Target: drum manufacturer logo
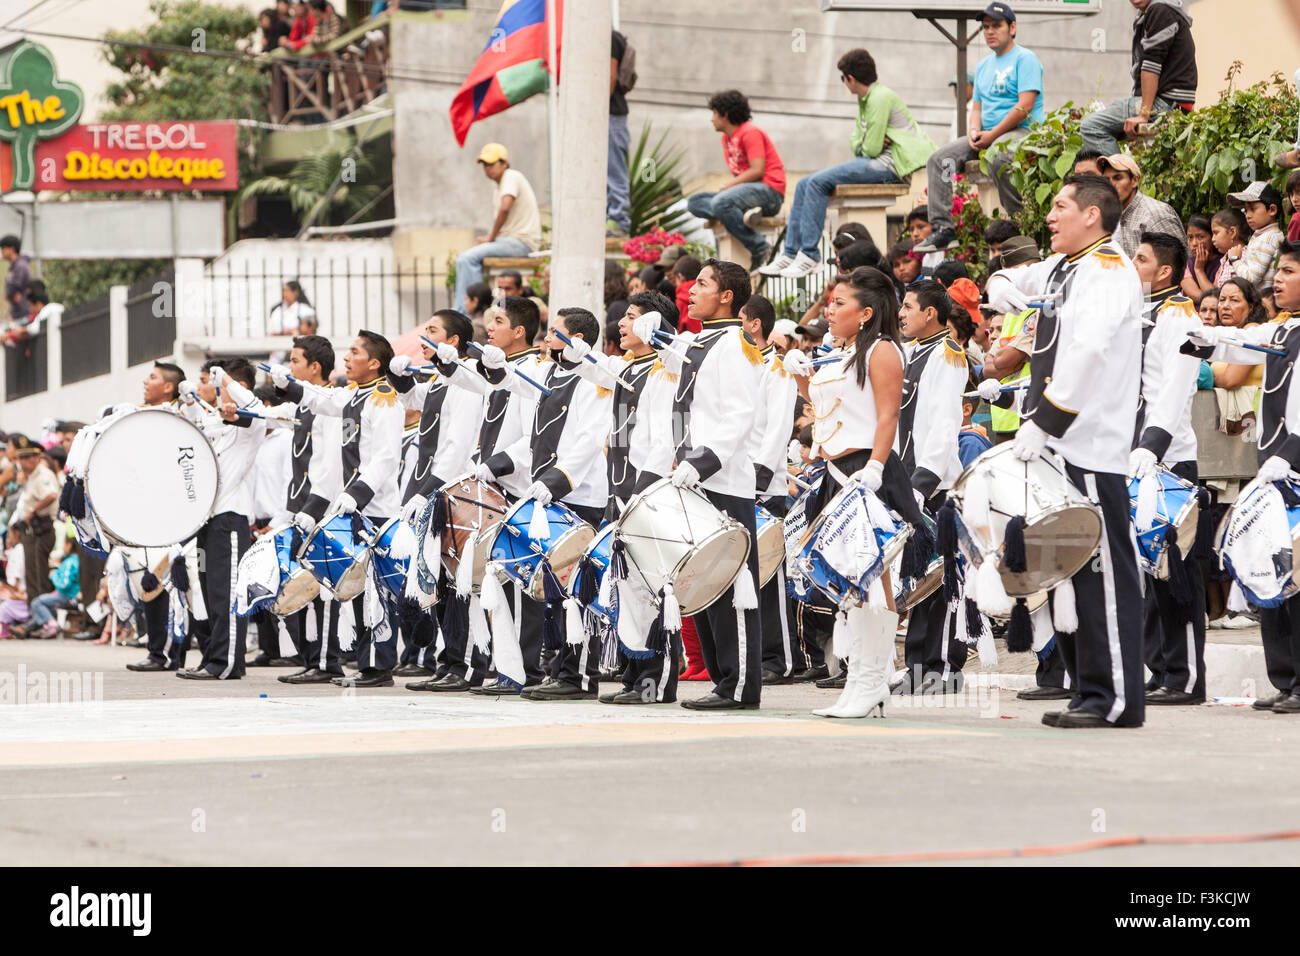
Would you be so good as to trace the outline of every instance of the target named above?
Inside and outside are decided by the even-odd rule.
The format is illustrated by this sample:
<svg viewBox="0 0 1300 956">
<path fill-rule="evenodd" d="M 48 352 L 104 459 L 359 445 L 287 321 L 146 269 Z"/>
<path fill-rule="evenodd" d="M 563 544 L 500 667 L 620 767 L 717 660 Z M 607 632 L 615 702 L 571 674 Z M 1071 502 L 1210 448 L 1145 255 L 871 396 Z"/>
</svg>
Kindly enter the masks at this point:
<svg viewBox="0 0 1300 956">
<path fill-rule="evenodd" d="M 179 446 L 178 450 L 179 456 L 177 461 L 181 469 L 181 473 L 185 486 L 187 501 L 194 502 L 198 499 L 194 483 L 194 446 Z"/>
</svg>

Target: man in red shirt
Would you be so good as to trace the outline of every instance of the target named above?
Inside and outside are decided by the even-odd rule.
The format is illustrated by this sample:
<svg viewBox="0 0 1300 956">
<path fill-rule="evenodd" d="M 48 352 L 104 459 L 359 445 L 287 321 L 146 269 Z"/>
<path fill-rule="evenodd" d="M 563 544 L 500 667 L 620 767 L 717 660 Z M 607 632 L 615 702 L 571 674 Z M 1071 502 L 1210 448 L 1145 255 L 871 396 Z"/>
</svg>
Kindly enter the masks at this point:
<svg viewBox="0 0 1300 956">
<path fill-rule="evenodd" d="M 736 89 L 714 94 L 709 101 L 714 129 L 721 131 L 724 157 L 732 177 L 715 192 L 694 193 L 688 198 L 687 208 L 696 217 L 718 220 L 751 253 L 750 274 L 768 261 L 771 245 L 750 226 L 759 216 L 774 216 L 782 205 L 785 186 L 785 172 L 781 159 L 768 135 L 751 122 L 751 113 L 747 98 Z"/>
</svg>

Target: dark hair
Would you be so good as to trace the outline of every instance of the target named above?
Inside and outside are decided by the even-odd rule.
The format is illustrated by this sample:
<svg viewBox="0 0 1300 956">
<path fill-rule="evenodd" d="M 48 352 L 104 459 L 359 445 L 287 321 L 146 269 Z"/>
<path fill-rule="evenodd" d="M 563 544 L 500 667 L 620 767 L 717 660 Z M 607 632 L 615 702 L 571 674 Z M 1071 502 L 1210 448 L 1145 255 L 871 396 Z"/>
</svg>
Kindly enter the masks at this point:
<svg viewBox="0 0 1300 956">
<path fill-rule="evenodd" d="M 665 270 L 656 264 L 651 264 L 643 268 L 638 275 L 641 280 L 649 290 L 656 288 L 666 275 Z"/>
<path fill-rule="evenodd" d="M 764 296 L 755 294 L 750 296 L 743 309 L 749 319 L 758 319 L 762 334 L 765 339 L 771 335 L 776 319 L 775 311 L 772 303 Z"/>
<path fill-rule="evenodd" d="M 1198 294 L 1195 300 L 1195 304 L 1198 310 L 1206 299 L 1212 297 L 1217 301 L 1219 297 L 1219 288 L 1216 286 L 1212 286 Z"/>
<path fill-rule="evenodd" d="M 853 297 L 861 308 L 871 308 L 872 318 L 860 326 L 854 341 L 856 351 L 852 363 L 858 387 L 865 386 L 867 378 L 867 351 L 876 340 L 884 338 L 899 344 L 898 304 L 893 280 L 878 269 L 870 267 L 860 267 L 840 281 L 847 287 L 847 294 Z"/>
<path fill-rule="evenodd" d="M 457 310 L 449 309 L 435 311 L 432 317 L 441 319 L 445 334 L 449 336 L 456 336 L 458 352 L 462 358 L 467 355 L 469 343 L 473 341 L 474 327 L 470 318 Z"/>
<path fill-rule="evenodd" d="M 839 249 L 849 245 L 858 240 L 866 240 L 874 243 L 874 240 L 866 226 L 857 222 L 850 222 L 839 225 L 832 239 L 833 248 Z"/>
<path fill-rule="evenodd" d="M 1081 149 L 1075 153 L 1071 166 L 1071 170 L 1081 162 L 1098 160 L 1105 158 L 1105 154 L 1093 149 Z"/>
<path fill-rule="evenodd" d="M 717 280 L 720 293 L 730 291 L 732 295 L 732 315 L 737 316 L 752 294 L 749 273 L 746 268 L 737 263 L 711 257 L 703 263 L 702 267 L 712 267 Z"/>
<path fill-rule="evenodd" d="M 525 334 L 525 341 L 530 345 L 535 341 L 540 324 L 540 312 L 536 304 L 529 299 L 520 297 L 508 296 L 503 299 L 503 306 L 504 312 L 512 328 L 523 327 Z"/>
<path fill-rule="evenodd" d="M 636 306 L 644 314 L 651 312 L 658 312 L 663 318 L 663 330 L 670 333 L 676 333 L 679 317 L 679 311 L 673 299 L 657 291 L 648 291 L 631 296 L 629 300 L 629 306 Z"/>
<path fill-rule="evenodd" d="M 857 239 L 840 249 L 838 256 L 839 271 L 847 273 L 860 266 L 868 266 L 879 268 L 883 263 L 883 258 L 879 250 L 870 239 Z"/>
<path fill-rule="evenodd" d="M 185 380 L 185 373 L 183 369 L 177 365 L 165 362 L 155 361 L 154 366 L 159 369 L 165 381 L 170 382 L 173 386 L 173 398 L 177 397 L 179 393 L 179 384 Z"/>
<path fill-rule="evenodd" d="M 928 207 L 924 205 L 918 205 L 908 212 L 905 218 L 905 225 L 908 229 L 914 221 L 919 219 L 929 223 Z"/>
<path fill-rule="evenodd" d="M 1207 215 L 1198 213 L 1193 215 L 1188 219 L 1185 231 L 1189 231 L 1194 228 L 1198 229 L 1208 234 L 1212 232 L 1211 218 Z"/>
<path fill-rule="evenodd" d="M 912 240 L 908 239 L 903 239 L 891 246 L 886 257 L 888 263 L 891 268 L 900 260 L 908 255 L 911 251 L 914 244 Z"/>
<path fill-rule="evenodd" d="M 1236 229 L 1239 241 L 1244 244 L 1249 241 L 1253 233 L 1241 210 L 1234 208 L 1226 208 L 1214 214 L 1212 218 L 1212 223 L 1216 223 L 1226 229 Z"/>
<path fill-rule="evenodd" d="M 283 400 L 283 394 L 271 382 L 264 382 L 253 389 L 253 396 L 266 405 L 271 406 L 280 404 Z"/>
<path fill-rule="evenodd" d="M 600 334 L 600 325 L 597 319 L 589 310 L 578 307 L 566 307 L 558 310 L 556 314 L 563 322 L 567 333 L 572 336 L 581 335 L 585 342 L 594 347 L 599 340 Z"/>
<path fill-rule="evenodd" d="M 1170 281 L 1174 286 L 1180 284 L 1186 270 L 1188 256 L 1186 246 L 1181 238 L 1167 233 L 1143 231 L 1140 235 L 1140 244 L 1149 244 L 1159 266 L 1170 266 L 1172 270 Z"/>
<path fill-rule="evenodd" d="M 959 278 L 970 278 L 966 263 L 956 259 L 945 259 L 935 266 L 932 272 L 932 278 L 941 284 L 945 290 Z"/>
<path fill-rule="evenodd" d="M 256 372 L 252 364 L 246 358 L 236 357 L 230 359 L 213 361 L 204 365 L 209 368 L 213 365 L 220 365 L 227 376 L 239 382 L 251 391 L 256 387 Z"/>
<path fill-rule="evenodd" d="M 628 298 L 627 279 L 624 269 L 616 260 L 605 259 L 605 267 L 603 304 L 607 306 L 614 301 Z"/>
<path fill-rule="evenodd" d="M 676 287 L 670 279 L 665 277 L 650 291 L 656 291 L 666 296 L 675 297 L 676 291 Z"/>
<path fill-rule="evenodd" d="M 965 345 L 975 333 L 977 326 L 967 309 L 956 304 L 949 297 L 949 302 L 951 306 L 948 318 L 948 323 L 952 328 L 955 336 L 961 345 Z"/>
<path fill-rule="evenodd" d="M 492 290 L 485 282 L 477 282 L 469 285 L 466 290 L 467 298 L 472 299 L 474 304 L 471 310 L 473 315 L 481 315 L 492 302 Z"/>
<path fill-rule="evenodd" d="M 0 238 L 0 249 L 7 248 L 12 248 L 17 252 L 21 252 L 21 241 L 16 235 L 8 234 Z"/>
<path fill-rule="evenodd" d="M 1233 285 L 1241 291 L 1249 307 L 1249 311 L 1242 325 L 1257 324 L 1268 322 L 1268 315 L 1263 306 L 1261 294 L 1252 283 L 1241 277 L 1234 276 L 1228 280 L 1220 287 L 1220 291 L 1228 285 Z"/>
<path fill-rule="evenodd" d="M 707 105 L 732 124 L 738 126 L 750 120 L 752 116 L 747 97 L 739 91 L 733 89 L 716 93 L 710 97 Z"/>
<path fill-rule="evenodd" d="M 985 231 L 985 239 L 988 244 L 1001 243 L 1012 237 L 1022 235 L 1021 230 L 1017 223 L 1010 219 L 1004 218 L 996 218 L 990 222 Z"/>
<path fill-rule="evenodd" d="M 328 380 L 334 369 L 335 363 L 335 355 L 333 347 L 328 339 L 319 335 L 304 335 L 293 338 L 293 347 L 302 350 L 304 359 L 307 364 L 317 363 L 320 368 L 321 377 Z"/>
<path fill-rule="evenodd" d="M 25 295 L 29 302 L 37 302 L 43 305 L 49 304 L 50 299 L 44 282 L 39 279 L 33 279 L 27 285 L 25 289 Z"/>
<path fill-rule="evenodd" d="M 528 291 L 524 283 L 522 274 L 518 270 L 510 269 L 497 272 L 497 278 L 505 278 L 511 280 L 526 295 Z"/>
<path fill-rule="evenodd" d="M 930 308 L 935 309 L 938 322 L 942 325 L 946 325 L 953 310 L 953 304 L 944 286 L 938 281 L 934 279 L 922 279 L 909 286 L 908 291 L 916 296 L 918 306 L 923 310 Z"/>
<path fill-rule="evenodd" d="M 1300 241 L 1292 241 L 1284 240 L 1279 247 L 1277 255 L 1278 261 L 1283 257 L 1288 257 L 1300 261 Z"/>
<path fill-rule="evenodd" d="M 681 277 L 687 280 L 693 280 L 697 278 L 702 266 L 698 258 L 690 255 L 682 255 L 673 266 L 672 273 Z"/>
<path fill-rule="evenodd" d="M 370 358 L 379 360 L 379 375 L 386 375 L 391 361 L 394 355 L 392 347 L 388 340 L 382 335 L 373 331 L 363 329 L 358 332 L 358 336 L 363 340 L 367 354 Z"/>
<path fill-rule="evenodd" d="M 876 83 L 878 78 L 877 69 L 873 58 L 866 49 L 855 48 L 842 55 L 837 63 L 837 67 L 841 74 L 850 76 L 864 85 L 870 85 Z"/>
<path fill-rule="evenodd" d="M 83 422 L 72 420 L 74 421 L 66 421 L 61 423 L 56 430 L 62 433 L 76 433 L 86 426 Z"/>
<path fill-rule="evenodd" d="M 302 305 L 311 306 L 310 301 L 298 280 L 289 280 L 283 284 L 291 289 L 298 296 L 298 300 Z"/>
<path fill-rule="evenodd" d="M 1109 234 L 1117 228 L 1123 209 L 1121 202 L 1113 184 L 1103 176 L 1091 174 L 1066 176 L 1061 187 L 1074 187 L 1073 199 L 1081 211 L 1093 207 L 1098 208 L 1101 218 L 1101 226 Z"/>
</svg>

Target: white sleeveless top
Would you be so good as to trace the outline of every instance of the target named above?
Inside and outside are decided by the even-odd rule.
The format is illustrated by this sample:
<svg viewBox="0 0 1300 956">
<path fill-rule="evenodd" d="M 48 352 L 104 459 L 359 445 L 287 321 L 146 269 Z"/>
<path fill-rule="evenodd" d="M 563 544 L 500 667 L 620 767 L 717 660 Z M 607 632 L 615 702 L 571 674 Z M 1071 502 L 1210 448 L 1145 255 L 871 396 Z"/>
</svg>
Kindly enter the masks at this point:
<svg viewBox="0 0 1300 956">
<path fill-rule="evenodd" d="M 831 460 L 851 449 L 867 449 L 873 446 L 878 421 L 869 372 L 871 353 L 882 342 L 888 342 L 896 351 L 903 363 L 903 351 L 892 341 L 878 338 L 867 350 L 868 375 L 863 386 L 859 388 L 852 365 L 856 347 L 834 356 L 839 359 L 818 369 L 810 379 L 809 394 L 813 405 L 812 456 Z"/>
</svg>

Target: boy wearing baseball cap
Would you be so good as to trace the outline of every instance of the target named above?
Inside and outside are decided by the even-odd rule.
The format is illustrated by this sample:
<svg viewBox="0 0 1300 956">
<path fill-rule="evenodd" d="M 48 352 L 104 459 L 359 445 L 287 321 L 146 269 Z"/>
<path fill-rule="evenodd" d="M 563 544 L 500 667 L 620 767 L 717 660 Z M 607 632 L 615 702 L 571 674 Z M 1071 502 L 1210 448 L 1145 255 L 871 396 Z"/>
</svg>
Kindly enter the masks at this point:
<svg viewBox="0 0 1300 956">
<path fill-rule="evenodd" d="M 1254 232 L 1241 258 L 1233 264 L 1235 276 L 1251 282 L 1263 297 L 1272 293 L 1279 249 L 1286 237 L 1278 222 L 1282 206 L 1282 197 L 1270 183 L 1257 181 L 1250 184 L 1245 190 L 1227 195 L 1231 206 L 1242 208 L 1247 222 Z"/>
</svg>

